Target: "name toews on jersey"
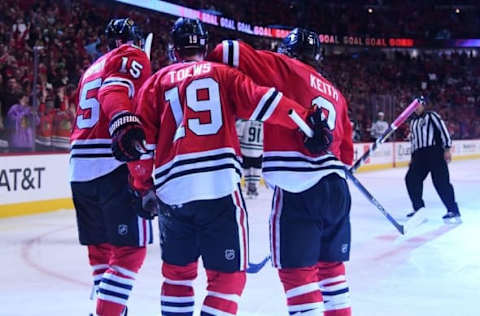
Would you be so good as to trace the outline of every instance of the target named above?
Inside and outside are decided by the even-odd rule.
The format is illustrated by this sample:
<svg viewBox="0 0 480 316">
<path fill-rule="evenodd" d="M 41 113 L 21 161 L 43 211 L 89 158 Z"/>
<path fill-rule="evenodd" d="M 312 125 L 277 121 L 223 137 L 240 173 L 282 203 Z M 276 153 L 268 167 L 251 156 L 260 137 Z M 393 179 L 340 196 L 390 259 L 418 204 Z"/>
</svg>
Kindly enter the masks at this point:
<svg viewBox="0 0 480 316">
<path fill-rule="evenodd" d="M 314 155 L 308 152 L 304 145 L 304 136 L 282 127 L 264 124 L 264 145 L 263 174 L 266 181 L 270 184 L 291 192 L 301 192 L 312 186 L 325 176 L 334 172 L 345 179 L 344 164 L 353 164 L 353 145 L 351 137 L 351 128 L 346 101 L 339 91 L 313 68 L 295 59 L 274 52 L 256 50 L 243 42 L 230 40 L 222 42 L 211 52 L 207 59 L 224 63 L 236 68 L 253 79 L 256 84 L 275 87 L 286 96 L 294 100 L 306 108 L 316 107 L 321 109 L 334 136 L 334 140 L 331 148 L 332 154 Z"/>
<path fill-rule="evenodd" d="M 235 128 L 235 118 L 280 124 L 292 130 L 296 130 L 296 125 L 287 117 L 288 109 L 295 108 L 303 117 L 307 117 L 307 110 L 272 88 L 256 86 L 250 79 L 238 71 L 224 65 L 208 62 L 186 62 L 171 65 L 159 71 L 144 84 L 139 93 L 136 113 L 141 119 L 144 126 L 148 145 L 156 145 L 154 178 L 154 182 L 158 195 L 163 202 L 169 204 L 181 204 L 197 200 L 220 198 L 230 194 L 238 188 L 242 171 L 239 142 Z M 152 159 L 146 159 L 133 163 L 129 163 L 129 167 L 134 177 L 134 187 L 139 188 L 148 186 L 148 175 L 152 173 L 153 165 Z"/>
<path fill-rule="evenodd" d="M 110 173 L 124 163 L 114 159 L 111 148 L 111 140 L 108 128 L 109 122 L 112 116 L 121 111 L 133 111 L 131 104 L 137 90 L 150 75 L 150 63 L 145 53 L 137 47 L 130 45 L 123 45 L 101 57 L 86 70 L 81 79 L 77 91 L 77 103 L 76 116 L 70 140 L 70 181 L 89 181 Z"/>
</svg>

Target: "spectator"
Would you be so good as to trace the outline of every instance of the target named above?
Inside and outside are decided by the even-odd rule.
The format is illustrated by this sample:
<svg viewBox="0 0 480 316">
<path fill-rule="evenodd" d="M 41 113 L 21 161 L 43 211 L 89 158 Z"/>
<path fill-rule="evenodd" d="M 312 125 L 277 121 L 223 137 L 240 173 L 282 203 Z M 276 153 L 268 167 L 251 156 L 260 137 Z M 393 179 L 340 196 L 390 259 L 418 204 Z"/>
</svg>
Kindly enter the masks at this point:
<svg viewBox="0 0 480 316">
<path fill-rule="evenodd" d="M 9 145 L 11 151 L 32 151 L 34 148 L 34 127 L 39 124 L 39 118 L 36 112 L 28 103 L 29 99 L 27 94 L 21 92 L 17 97 L 18 103 L 12 106 L 8 112 L 7 117 L 7 125 L 9 136 Z"/>
<path fill-rule="evenodd" d="M 377 121 L 374 122 L 371 127 L 370 134 L 372 138 L 372 141 L 374 141 L 384 134 L 383 133 L 388 129 L 388 124 L 384 119 L 384 113 L 382 112 L 378 112 L 377 117 Z"/>
</svg>

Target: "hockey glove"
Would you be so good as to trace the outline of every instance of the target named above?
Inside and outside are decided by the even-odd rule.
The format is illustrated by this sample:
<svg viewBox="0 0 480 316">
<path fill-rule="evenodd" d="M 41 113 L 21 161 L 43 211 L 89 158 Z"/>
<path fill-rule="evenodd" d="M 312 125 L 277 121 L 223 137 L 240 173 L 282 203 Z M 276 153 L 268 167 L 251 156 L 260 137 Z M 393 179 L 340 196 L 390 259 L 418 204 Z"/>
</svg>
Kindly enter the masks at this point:
<svg viewBox="0 0 480 316">
<path fill-rule="evenodd" d="M 333 136 L 323 115 L 321 110 L 317 108 L 307 119 L 308 123 L 312 126 L 314 133 L 313 137 L 306 137 L 305 142 L 305 146 L 311 154 L 318 154 L 326 152 L 331 144 L 333 140 Z"/>
<path fill-rule="evenodd" d="M 133 161 L 140 159 L 141 155 L 147 153 L 145 146 L 145 141 L 146 137 L 139 118 L 135 115 L 129 112 L 121 112 L 112 118 L 109 125 L 109 132 L 112 138 L 112 151 L 114 156 L 117 160 L 126 162 Z"/>
<path fill-rule="evenodd" d="M 136 190 L 131 187 L 131 191 L 134 197 L 134 208 L 136 211 L 137 215 L 145 219 L 151 220 L 152 219 L 159 214 L 161 205 L 160 201 L 155 192 L 153 186 L 151 189 L 142 191 Z"/>
</svg>

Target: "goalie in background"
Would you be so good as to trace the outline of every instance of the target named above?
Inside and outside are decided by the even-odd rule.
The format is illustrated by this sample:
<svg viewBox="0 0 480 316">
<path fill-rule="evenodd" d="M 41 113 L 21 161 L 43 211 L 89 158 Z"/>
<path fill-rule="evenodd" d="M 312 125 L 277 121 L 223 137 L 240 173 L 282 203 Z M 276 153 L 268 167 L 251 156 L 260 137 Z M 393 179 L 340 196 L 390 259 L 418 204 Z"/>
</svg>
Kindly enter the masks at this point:
<svg viewBox="0 0 480 316">
<path fill-rule="evenodd" d="M 258 121 L 254 121 L 238 120 L 236 124 L 240 144 L 241 152 L 243 159 L 243 165 L 246 189 L 246 198 L 254 198 L 258 196 L 258 186 L 260 181 L 263 155 L 263 123 Z"/>
</svg>

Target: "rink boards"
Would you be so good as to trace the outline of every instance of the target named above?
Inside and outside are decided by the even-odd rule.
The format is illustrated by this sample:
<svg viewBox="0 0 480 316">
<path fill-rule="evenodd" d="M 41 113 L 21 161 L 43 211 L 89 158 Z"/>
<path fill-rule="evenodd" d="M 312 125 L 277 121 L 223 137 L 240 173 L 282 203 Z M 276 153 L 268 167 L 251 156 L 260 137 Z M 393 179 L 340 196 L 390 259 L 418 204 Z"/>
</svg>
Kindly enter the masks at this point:
<svg viewBox="0 0 480 316">
<path fill-rule="evenodd" d="M 0 156 L 0 217 L 6 217 L 32 214 L 62 209 L 73 209 L 69 181 L 68 154 L 49 154 L 13 155 Z M 390 142 L 382 145 L 366 162 L 358 171 L 369 171 L 404 166 L 408 164 L 410 157 L 410 144 L 406 142 Z M 452 152 L 454 160 L 472 159 L 480 158 L 480 140 L 459 140 L 453 142 Z M 355 159 L 361 156 L 369 147 L 372 143 L 358 143 L 354 145 Z"/>
</svg>

